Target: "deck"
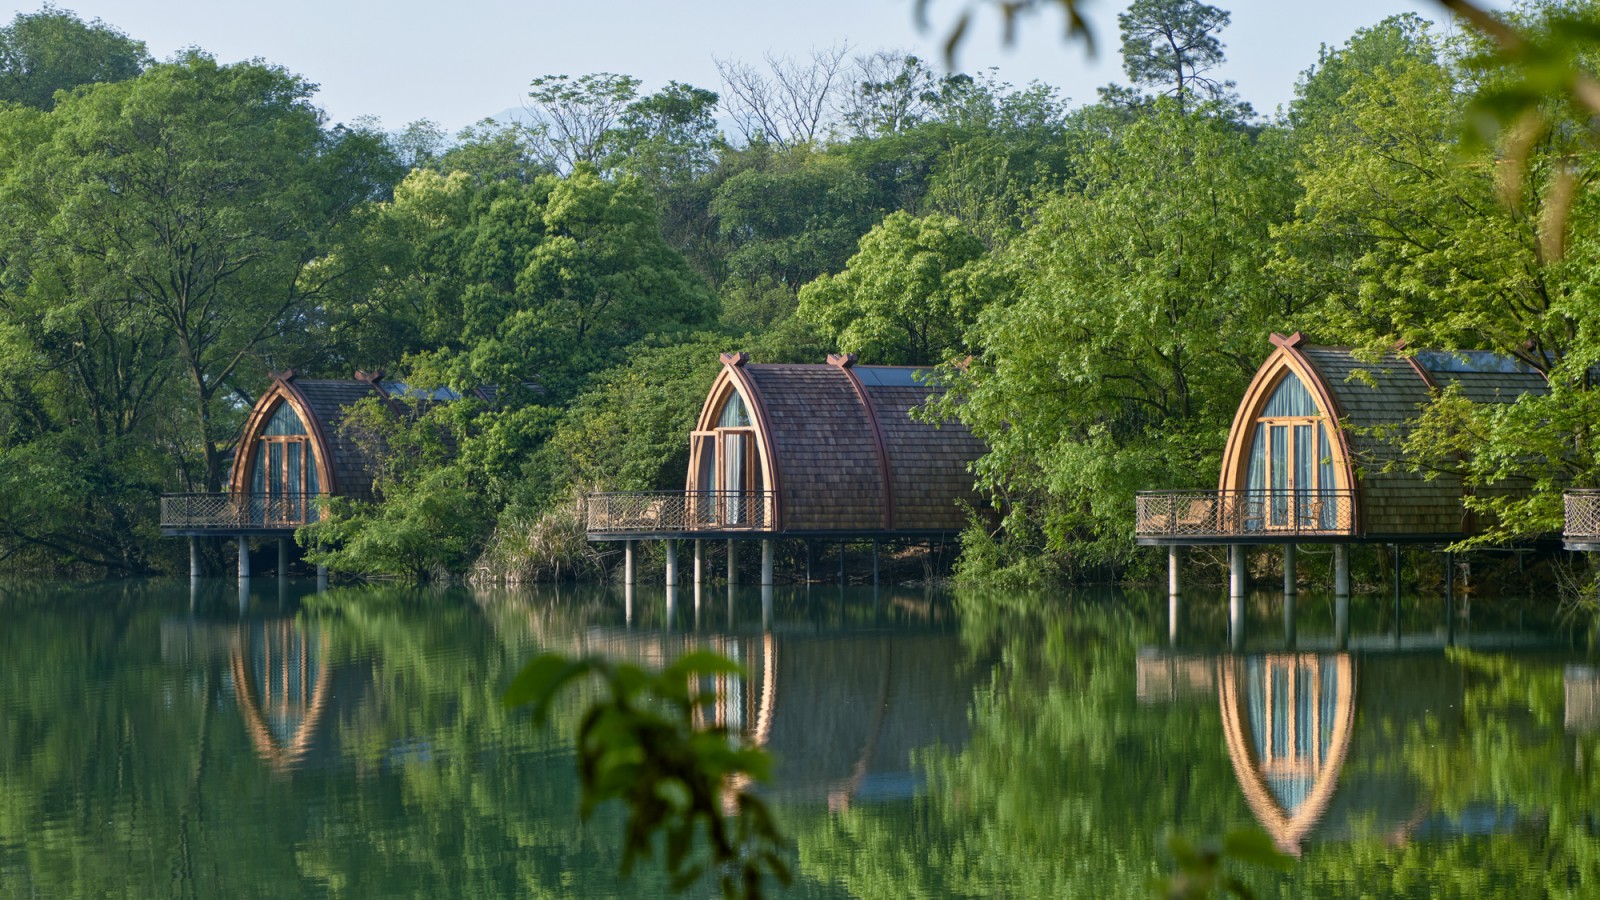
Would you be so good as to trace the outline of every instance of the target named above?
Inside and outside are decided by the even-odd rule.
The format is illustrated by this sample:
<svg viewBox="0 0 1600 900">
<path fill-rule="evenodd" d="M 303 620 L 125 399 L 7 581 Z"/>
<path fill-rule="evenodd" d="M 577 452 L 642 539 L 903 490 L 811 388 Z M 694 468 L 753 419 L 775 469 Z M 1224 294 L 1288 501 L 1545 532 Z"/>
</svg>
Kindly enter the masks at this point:
<svg viewBox="0 0 1600 900">
<path fill-rule="evenodd" d="M 320 520 L 322 506 L 330 494 L 289 494 L 179 493 L 162 495 L 160 503 L 160 529 L 164 536 L 221 536 L 244 535 L 282 536 L 291 534 L 298 528 Z"/>
<path fill-rule="evenodd" d="M 1589 551 L 1600 550 L 1600 490 L 1589 489 L 1585 490 L 1569 490 L 1564 493 L 1564 514 L 1563 537 L 1566 549 L 1573 551 Z"/>
<path fill-rule="evenodd" d="M 585 500 L 585 525 L 590 540 L 620 540 L 684 536 L 709 538 L 771 535 L 775 530 L 775 497 L 771 492 L 683 491 L 590 493 Z"/>
<path fill-rule="evenodd" d="M 1141 492 L 1137 495 L 1136 538 L 1140 545 L 1163 545 L 1343 542 L 1356 534 L 1355 496 L 1353 491 L 1322 490 L 1313 492 L 1287 491 L 1163 491 Z"/>
</svg>

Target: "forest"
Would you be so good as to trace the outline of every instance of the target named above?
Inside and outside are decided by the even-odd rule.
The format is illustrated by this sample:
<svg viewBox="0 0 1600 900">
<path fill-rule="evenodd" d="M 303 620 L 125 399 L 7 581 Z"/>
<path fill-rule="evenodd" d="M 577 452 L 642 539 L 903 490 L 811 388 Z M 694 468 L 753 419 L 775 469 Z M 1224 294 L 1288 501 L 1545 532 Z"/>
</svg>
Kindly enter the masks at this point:
<svg viewBox="0 0 1600 900">
<path fill-rule="evenodd" d="M 261 60 L 225 64 L 197 48 L 157 62 L 135 36 L 48 6 L 0 27 L 0 571 L 135 574 L 181 571 L 185 546 L 158 536 L 159 494 L 222 489 L 243 419 L 275 370 L 331 379 L 380 370 L 417 385 L 499 388 L 495 401 L 441 404 L 415 420 L 363 416 L 385 438 L 375 503 L 342 503 L 300 540 L 345 573 L 534 579 L 592 568 L 573 500 L 585 491 L 681 488 L 694 418 L 723 350 L 747 350 L 757 362 L 820 362 L 828 352 L 855 352 L 863 363 L 925 366 L 948 387 L 945 404 L 991 447 L 973 475 L 1000 514 L 964 534 L 958 575 L 1030 583 L 1138 575 L 1132 513 L 1136 490 L 1211 486 L 1235 406 L 1276 332 L 1362 349 L 1482 349 L 1513 355 L 1549 378 L 1550 394 L 1485 409 L 1443 390 L 1405 438 L 1404 466 L 1460 475 L 1468 486 L 1529 478 L 1526 495 L 1471 498 L 1496 525 L 1474 541 L 1504 541 L 1560 531 L 1562 488 L 1599 486 L 1600 247 L 1592 113 L 1543 89 L 1541 72 L 1596 72 L 1600 43 L 1563 37 L 1600 33 L 1600 3 L 1547 0 L 1518 6 L 1506 18 L 1552 58 L 1511 63 L 1476 31 L 1396 14 L 1307 60 L 1288 109 L 1255 111 L 1217 76 L 1230 14 L 1195 0 L 1139 0 L 1115 22 L 1128 83 L 1074 104 L 1048 84 L 1010 85 L 991 73 L 946 74 L 943 61 L 836 47 L 803 58 L 721 59 L 717 89 L 673 82 L 652 93 L 621 72 L 532 76 L 523 122 L 486 121 L 452 136 L 426 120 L 387 132 L 376 121 L 328 122 L 307 79 Z"/>
</svg>

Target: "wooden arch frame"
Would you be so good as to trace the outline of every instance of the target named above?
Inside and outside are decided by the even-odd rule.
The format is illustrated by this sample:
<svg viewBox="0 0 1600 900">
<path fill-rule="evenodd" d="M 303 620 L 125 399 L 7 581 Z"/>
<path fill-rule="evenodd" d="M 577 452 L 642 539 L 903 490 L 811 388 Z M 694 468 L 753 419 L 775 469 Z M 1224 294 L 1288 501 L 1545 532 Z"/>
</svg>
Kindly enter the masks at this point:
<svg viewBox="0 0 1600 900">
<path fill-rule="evenodd" d="M 1222 722 L 1231 763 L 1247 803 L 1255 817 L 1282 852 L 1298 857 L 1301 853 L 1301 844 L 1325 814 L 1337 787 L 1354 729 L 1356 687 L 1354 661 L 1349 653 L 1339 653 L 1334 662 L 1340 689 L 1328 749 L 1305 802 L 1291 813 L 1279 804 L 1267 783 L 1251 741 L 1243 660 L 1234 659 L 1221 662 L 1218 688 Z M 1321 659 L 1316 654 L 1288 654 L 1293 660 L 1308 656 Z"/>
<path fill-rule="evenodd" d="M 1247 484 L 1250 453 L 1258 419 L 1276 390 L 1288 374 L 1293 373 L 1307 389 L 1329 429 L 1329 441 L 1335 475 L 1335 489 L 1349 491 L 1354 499 L 1354 521 L 1360 521 L 1359 499 L 1348 436 L 1343 426 L 1343 414 L 1333 393 L 1316 367 L 1298 348 L 1305 342 L 1303 336 L 1298 332 L 1288 337 L 1272 334 L 1271 341 L 1277 348 L 1258 369 L 1243 397 L 1231 425 L 1223 457 L 1219 482 L 1219 492 L 1243 491 Z"/>
<path fill-rule="evenodd" d="M 319 419 L 305 396 L 293 383 L 294 374 L 292 370 L 285 373 L 272 373 L 273 384 L 257 401 L 241 432 L 230 482 L 230 489 L 233 493 L 246 494 L 250 492 L 250 475 L 258 455 L 262 434 L 279 407 L 288 403 L 304 425 L 318 468 L 318 476 L 321 493 L 336 495 L 340 493 L 337 468 L 334 461 L 330 443 Z"/>
<path fill-rule="evenodd" d="M 776 530 L 783 530 L 784 514 L 781 468 L 768 417 L 758 389 L 743 368 L 749 356 L 741 352 L 721 354 L 723 369 L 714 382 L 703 405 L 694 430 L 698 434 L 716 430 L 721 411 L 730 397 L 736 393 L 743 400 L 751 418 L 751 427 L 754 432 L 758 463 L 766 490 L 772 495 L 774 504 L 773 517 Z M 688 491 L 700 491 L 710 489 L 698 484 L 701 467 L 701 443 L 692 438 L 686 483 Z"/>
</svg>

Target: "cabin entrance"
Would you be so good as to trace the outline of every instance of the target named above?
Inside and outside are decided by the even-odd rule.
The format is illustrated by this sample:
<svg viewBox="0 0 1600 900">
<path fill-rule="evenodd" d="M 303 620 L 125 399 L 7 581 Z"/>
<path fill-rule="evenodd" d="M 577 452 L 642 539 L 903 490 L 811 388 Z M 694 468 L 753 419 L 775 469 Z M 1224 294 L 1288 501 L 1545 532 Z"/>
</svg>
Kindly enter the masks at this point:
<svg viewBox="0 0 1600 900">
<path fill-rule="evenodd" d="M 255 448 L 251 485 L 252 520 L 264 525 L 299 525 L 314 518 L 313 497 L 320 492 L 318 467 L 309 436 L 303 423 L 290 404 L 283 402 L 278 407 Z"/>
<path fill-rule="evenodd" d="M 1287 372 L 1257 419 L 1247 473 L 1245 516 L 1248 530 L 1326 530 L 1336 528 L 1339 520 L 1337 471 L 1333 460 L 1327 420 L 1300 379 L 1292 372 Z"/>
<path fill-rule="evenodd" d="M 736 390 L 729 390 L 713 430 L 693 432 L 696 482 L 689 488 L 694 495 L 697 524 L 731 527 L 764 525 L 762 494 L 765 488 L 761 473 L 755 428 L 744 400 Z"/>
</svg>

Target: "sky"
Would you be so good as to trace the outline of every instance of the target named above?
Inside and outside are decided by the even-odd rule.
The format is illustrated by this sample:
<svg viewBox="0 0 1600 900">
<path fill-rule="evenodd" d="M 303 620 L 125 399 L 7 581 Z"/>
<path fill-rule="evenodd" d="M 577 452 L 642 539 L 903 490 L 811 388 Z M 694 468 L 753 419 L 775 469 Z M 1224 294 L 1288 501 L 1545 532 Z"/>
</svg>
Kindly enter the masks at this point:
<svg viewBox="0 0 1600 900">
<path fill-rule="evenodd" d="M 320 85 L 317 101 L 335 123 L 375 115 L 388 130 L 425 118 L 452 132 L 520 105 L 534 76 L 614 72 L 638 77 L 648 93 L 674 79 L 718 91 L 717 58 L 759 63 L 764 55 L 807 57 L 813 49 L 847 43 L 853 51 L 900 50 L 943 65 L 942 44 L 956 16 L 973 0 L 930 0 L 928 31 L 917 29 L 912 0 L 590 0 L 521 0 L 55 0 L 85 19 L 97 18 L 144 42 L 158 60 L 186 47 L 200 47 L 226 63 L 255 57 L 284 67 Z M 1399 11 L 1443 18 L 1435 0 L 1212 0 L 1232 13 L 1232 25 L 1222 33 L 1229 62 L 1219 75 L 1236 81 L 1241 97 L 1266 114 L 1291 101 L 1297 75 L 1314 62 L 1320 45 L 1341 45 L 1354 31 Z M 1093 102 L 1097 86 L 1122 79 L 1115 14 L 1127 5 L 1113 0 L 1086 0 L 1085 7 L 1100 48 L 1092 60 L 1078 43 L 1063 43 L 1061 14 L 1052 8 L 1027 21 L 1014 48 L 1002 47 L 998 16 L 988 4 L 980 4 L 957 61 L 963 71 L 997 68 L 1000 79 L 1019 85 L 1036 80 L 1056 86 L 1075 103 Z M 37 4 L 11 4 L 4 18 L 39 9 Z"/>
</svg>

